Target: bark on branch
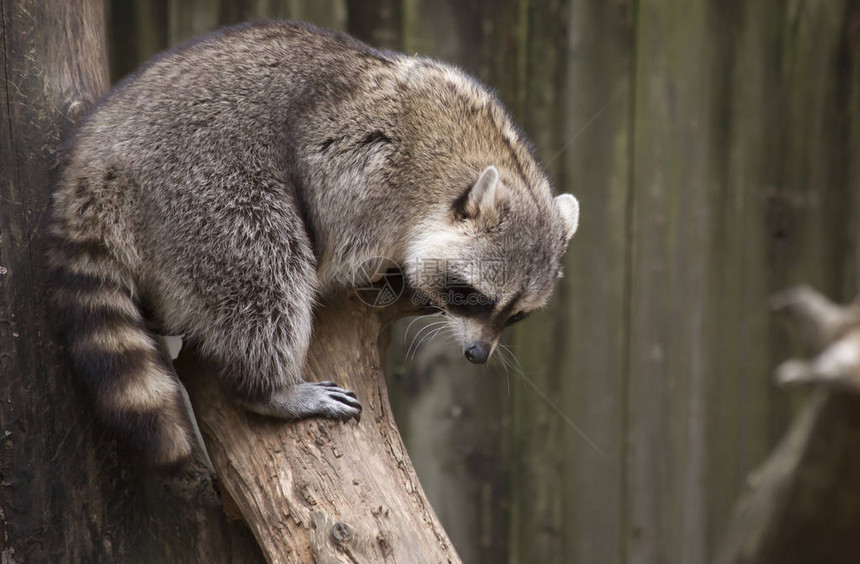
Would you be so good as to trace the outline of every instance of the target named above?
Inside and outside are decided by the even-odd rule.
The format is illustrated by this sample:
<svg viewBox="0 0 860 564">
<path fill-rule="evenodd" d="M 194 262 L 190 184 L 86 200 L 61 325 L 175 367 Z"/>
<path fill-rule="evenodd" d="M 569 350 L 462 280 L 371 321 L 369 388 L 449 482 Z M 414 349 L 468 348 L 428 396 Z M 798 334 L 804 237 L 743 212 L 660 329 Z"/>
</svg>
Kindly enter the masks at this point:
<svg viewBox="0 0 860 564">
<path fill-rule="evenodd" d="M 331 380 L 356 392 L 364 408 L 360 423 L 313 420 L 290 423 L 256 416 L 234 405 L 207 373 L 207 367 L 199 359 L 179 357 L 179 370 L 187 387 L 223 496 L 228 496 L 249 525 L 269 562 L 460 562 L 458 556 L 427 501 L 405 449 L 391 413 L 382 365 L 380 334 L 404 311 L 399 305 L 381 309 L 366 306 L 353 295 L 341 295 L 322 304 L 315 320 L 315 332 L 308 358 L 306 379 Z"/>
<path fill-rule="evenodd" d="M 738 503 L 717 563 L 856 562 L 860 555 L 860 538 L 857 534 L 857 525 L 860 521 L 860 371 L 860 307 L 857 303 L 841 308 L 809 288 L 798 288 L 776 297 L 773 306 L 803 347 L 813 355 L 811 359 L 787 361 L 777 369 L 777 380 L 784 385 L 801 385 L 815 387 L 813 396 L 796 419 L 786 437 L 760 469 L 749 475 L 747 489 Z"/>
</svg>

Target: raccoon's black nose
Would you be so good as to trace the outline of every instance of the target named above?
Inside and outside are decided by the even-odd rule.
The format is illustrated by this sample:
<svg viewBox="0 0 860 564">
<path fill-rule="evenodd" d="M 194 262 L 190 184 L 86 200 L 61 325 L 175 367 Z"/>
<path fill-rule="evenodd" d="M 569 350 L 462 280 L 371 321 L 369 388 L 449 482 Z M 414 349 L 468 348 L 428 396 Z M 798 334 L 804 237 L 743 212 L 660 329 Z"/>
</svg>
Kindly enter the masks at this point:
<svg viewBox="0 0 860 564">
<path fill-rule="evenodd" d="M 464 352 L 466 358 L 471 362 L 478 364 L 482 364 L 486 362 L 489 356 L 490 347 L 482 343 L 473 343 L 466 346 Z"/>
</svg>

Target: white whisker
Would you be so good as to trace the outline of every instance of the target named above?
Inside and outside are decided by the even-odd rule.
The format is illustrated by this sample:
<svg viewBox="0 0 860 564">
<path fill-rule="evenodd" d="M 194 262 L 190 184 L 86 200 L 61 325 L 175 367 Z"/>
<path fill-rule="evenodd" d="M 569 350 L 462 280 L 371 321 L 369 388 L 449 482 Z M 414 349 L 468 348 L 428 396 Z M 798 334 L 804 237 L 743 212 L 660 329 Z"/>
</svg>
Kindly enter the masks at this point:
<svg viewBox="0 0 860 564">
<path fill-rule="evenodd" d="M 506 389 L 508 397 L 510 397 L 510 383 L 511 367 L 508 360 L 506 359 L 506 355 L 509 354 L 508 352 L 501 348 L 500 347 L 498 357 L 499 357 L 499 361 L 502 365 L 505 377 L 506 383 Z"/>
<path fill-rule="evenodd" d="M 605 104 L 601 109 L 594 114 L 561 148 L 558 152 L 549 159 L 545 164 L 546 167 L 557 158 L 583 133 L 603 114 L 607 107 Z"/>
<path fill-rule="evenodd" d="M 545 402 L 555 410 L 557 414 L 563 418 L 593 449 L 605 459 L 607 458 L 604 452 L 598 448 L 594 442 L 574 423 L 570 419 L 538 386 L 523 373 L 519 370 L 519 375 L 523 378 L 524 382 L 530 384 L 535 391 L 542 397 Z"/>
<path fill-rule="evenodd" d="M 423 327 L 418 331 L 413 339 L 411 344 L 406 353 L 405 357 L 408 361 L 414 345 L 416 351 L 421 342 L 425 339 L 422 337 L 420 341 L 418 339 L 420 335 L 429 329 L 437 327 L 448 322 L 445 320 L 430 323 Z M 416 340 L 419 343 L 416 347 Z M 412 356 L 414 357 L 414 353 Z"/>
<path fill-rule="evenodd" d="M 425 318 L 441 315 L 437 313 L 432 314 L 427 314 L 415 317 L 410 322 L 407 326 L 404 332 L 404 344 L 408 337 L 409 332 L 414 323 Z"/>
<path fill-rule="evenodd" d="M 573 423 L 570 419 L 524 372 L 519 361 L 509 346 L 499 343 L 498 350 L 503 353 L 500 357 L 506 364 L 509 362 L 504 359 L 509 358 L 515 365 L 513 372 L 522 377 L 524 384 L 529 383 L 545 402 L 549 405 L 598 453 L 604 458 L 608 458 L 606 456 L 577 425 Z"/>
<path fill-rule="evenodd" d="M 434 330 L 427 333 L 422 338 L 418 343 L 415 348 L 412 352 L 412 359 L 414 359 L 417 353 L 421 346 L 424 342 L 429 341 L 440 331 L 445 327 L 439 327 Z M 439 322 L 433 325 L 438 325 Z"/>
<path fill-rule="evenodd" d="M 409 353 L 414 345 L 418 337 L 427 327 L 427 325 L 426 325 L 422 327 L 418 330 L 418 331 L 413 337 L 407 349 L 406 354 L 405 356 L 408 357 Z M 407 326 L 407 330 L 408 332 L 408 328 Z"/>
</svg>

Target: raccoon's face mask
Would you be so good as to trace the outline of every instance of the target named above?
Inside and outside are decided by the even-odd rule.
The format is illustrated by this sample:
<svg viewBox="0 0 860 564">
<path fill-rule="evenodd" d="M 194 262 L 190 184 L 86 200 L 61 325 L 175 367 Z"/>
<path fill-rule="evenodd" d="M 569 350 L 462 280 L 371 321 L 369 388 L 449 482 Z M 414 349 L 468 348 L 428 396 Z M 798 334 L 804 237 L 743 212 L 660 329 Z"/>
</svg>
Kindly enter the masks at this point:
<svg viewBox="0 0 860 564">
<path fill-rule="evenodd" d="M 561 271 L 561 260 L 569 241 L 578 228 L 579 208 L 577 199 L 568 193 L 552 198 L 549 192 L 530 191 L 525 187 L 510 188 L 502 180 L 496 167 L 488 166 L 471 188 L 453 204 L 454 214 L 449 225 L 430 234 L 412 247 L 407 273 L 410 283 L 427 305 L 439 308 L 444 314 L 453 332 L 461 342 L 465 358 L 476 363 L 486 362 L 494 350 L 502 330 L 545 304 Z"/>
</svg>

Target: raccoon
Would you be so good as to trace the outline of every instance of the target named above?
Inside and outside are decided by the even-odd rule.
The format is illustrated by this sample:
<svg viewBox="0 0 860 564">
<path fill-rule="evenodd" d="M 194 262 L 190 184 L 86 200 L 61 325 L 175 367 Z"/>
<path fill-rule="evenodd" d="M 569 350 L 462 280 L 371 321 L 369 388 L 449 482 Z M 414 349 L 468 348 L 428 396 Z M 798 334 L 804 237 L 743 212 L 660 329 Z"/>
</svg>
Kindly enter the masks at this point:
<svg viewBox="0 0 860 564">
<path fill-rule="evenodd" d="M 485 87 L 456 68 L 428 59 L 373 49 L 344 34 L 288 22 L 266 22 L 228 28 L 158 56 L 107 94 L 79 126 L 64 150 L 52 211 L 50 264 L 57 278 L 54 301 L 75 371 L 90 392 L 103 421 L 155 465 L 177 464 L 190 455 L 193 439 L 192 424 L 183 404 L 180 382 L 161 349 L 155 333 L 180 334 L 219 367 L 219 381 L 250 411 L 290 419 L 321 416 L 341 420 L 358 419 L 362 408 L 355 394 L 330 382 L 305 382 L 301 374 L 311 335 L 314 304 L 321 295 L 353 283 L 362 263 L 383 256 L 404 265 L 406 281 L 450 319 L 471 362 L 486 362 L 503 328 L 545 304 L 559 271 L 563 253 L 578 224 L 579 206 L 573 195 L 552 196 L 550 184 L 528 144 L 501 105 Z M 477 276 L 471 266 L 489 258 L 505 266 L 505 276 Z M 444 262 L 445 277 L 426 277 L 426 264 Z"/>
</svg>

